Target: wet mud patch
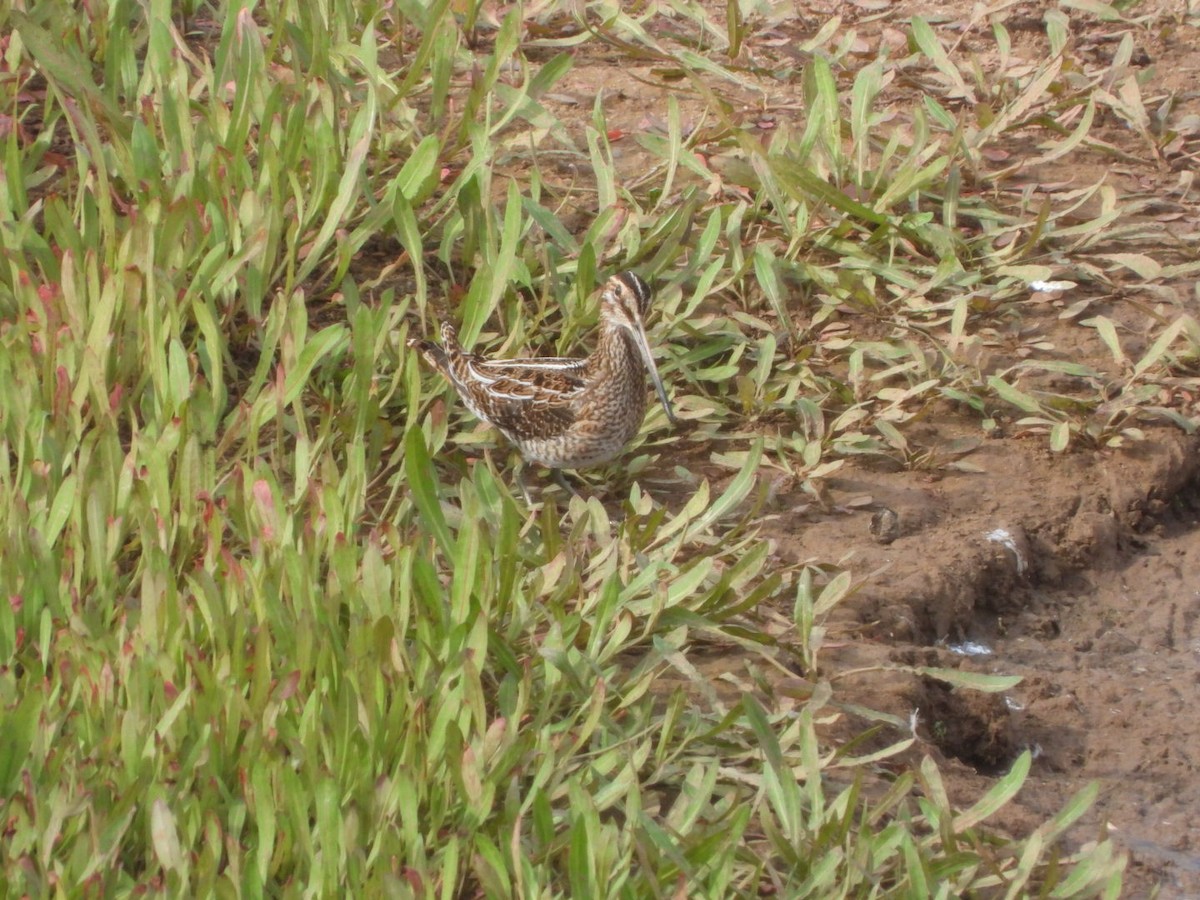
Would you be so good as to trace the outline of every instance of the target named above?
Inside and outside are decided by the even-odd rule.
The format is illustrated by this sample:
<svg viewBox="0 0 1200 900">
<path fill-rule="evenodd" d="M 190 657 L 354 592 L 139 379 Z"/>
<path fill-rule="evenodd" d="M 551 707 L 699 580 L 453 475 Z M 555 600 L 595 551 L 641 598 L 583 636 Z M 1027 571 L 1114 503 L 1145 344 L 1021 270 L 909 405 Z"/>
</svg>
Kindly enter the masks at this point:
<svg viewBox="0 0 1200 900">
<path fill-rule="evenodd" d="M 884 712 L 915 727 L 914 761 L 928 752 L 941 764 L 952 798 L 969 803 L 1026 748 L 1035 755 L 1031 779 L 999 824 L 1019 834 L 1051 816 L 1090 781 L 1100 782 L 1100 799 L 1073 832 L 1078 844 L 1111 832 L 1131 854 L 1127 896 L 1144 896 L 1158 883 L 1162 897 L 1200 896 L 1200 726 L 1195 710 L 1200 703 L 1200 440 L 1166 429 L 1126 449 L 1058 456 L 1045 451 L 1044 444 L 1010 439 L 987 442 L 970 458 L 981 471 L 917 473 L 857 465 L 829 483 L 828 510 L 817 513 L 798 496 L 784 497 L 764 526 L 788 562 L 836 560 L 861 580 L 857 591 L 832 614 L 821 666 L 827 675 L 874 666 L 940 666 L 991 674 L 1020 675 L 1023 682 L 1006 694 L 984 695 L 903 673 L 847 679 L 838 685 L 844 701 Z"/>
<path fill-rule="evenodd" d="M 998 695 L 956 690 L 944 683 L 927 677 L 920 680 L 918 696 L 921 705 L 915 707 L 923 718 L 932 740 L 944 756 L 957 760 L 980 774 L 996 776 L 1003 774 L 1021 749 L 1014 735 L 1008 702 Z"/>
</svg>

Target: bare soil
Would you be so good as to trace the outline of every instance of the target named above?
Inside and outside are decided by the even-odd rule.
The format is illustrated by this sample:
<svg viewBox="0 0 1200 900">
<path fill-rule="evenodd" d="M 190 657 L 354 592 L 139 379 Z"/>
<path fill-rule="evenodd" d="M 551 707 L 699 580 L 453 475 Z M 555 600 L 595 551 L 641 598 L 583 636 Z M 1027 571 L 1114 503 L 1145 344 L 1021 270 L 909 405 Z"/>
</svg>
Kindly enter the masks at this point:
<svg viewBox="0 0 1200 900">
<path fill-rule="evenodd" d="M 1128 451 L 1053 456 L 1038 442 L 1000 438 L 972 455 L 982 474 L 928 474 L 857 469 L 832 484 L 832 501 L 868 496 L 896 514 L 898 537 L 883 545 L 870 510 L 784 517 L 773 527 L 782 548 L 799 559 L 838 560 L 867 575 L 854 599 L 840 612 L 822 666 L 828 673 L 886 662 L 943 666 L 1024 677 L 1017 689 L 1001 697 L 950 691 L 936 682 L 891 674 L 842 685 L 843 697 L 902 716 L 918 712 L 920 748 L 943 761 L 952 797 L 970 804 L 1023 748 L 1036 753 L 1031 779 L 1001 824 L 1015 834 L 1028 832 L 1092 779 L 1101 784 L 1100 800 L 1074 834 L 1080 842 L 1109 830 L 1131 854 L 1127 896 L 1145 896 L 1159 882 L 1163 897 L 1200 897 L 1200 717 L 1200 490 L 1200 442 L 1166 430 Z"/>
<path fill-rule="evenodd" d="M 912 759 L 929 752 L 942 763 L 952 798 L 970 804 L 1025 747 L 1036 753 L 1032 776 L 1000 824 L 1016 834 L 1029 832 L 1093 779 L 1101 784 L 1100 799 L 1073 835 L 1077 844 L 1111 832 L 1131 856 L 1126 896 L 1200 897 L 1200 575 L 1200 442 L 1172 428 L 1149 428 L 1146 439 L 1116 450 L 1074 446 L 1063 455 L 1049 452 L 1046 437 L 1003 426 L 968 457 L 976 472 L 955 471 L 937 453 L 957 439 L 981 435 L 977 418 L 948 407 L 904 432 L 910 443 L 931 450 L 922 463 L 905 468 L 857 463 L 840 471 L 819 503 L 809 494 L 782 492 L 761 526 L 785 560 L 847 566 L 862 580 L 857 593 L 836 613 L 821 666 L 832 673 L 883 662 L 949 666 L 1025 677 L 1007 697 L 950 691 L 936 682 L 891 676 L 848 681 L 849 699 L 908 718 L 916 710 L 920 743 Z M 1145 209 L 1166 216 L 1181 233 L 1194 233 L 1200 225 L 1200 203 L 1185 178 L 1197 159 L 1194 138 L 1153 160 L 1123 122 L 1101 122 L 1095 134 L 1128 152 L 1117 159 L 1082 150 L 1044 169 L 1013 173 L 1013 190 L 1042 189 L 1053 200 L 1055 185 L 1085 186 L 1105 171 L 1122 196 L 1162 197 Z M 909 15 L 928 15 L 944 38 L 960 35 L 953 53 L 987 68 L 995 64 L 989 28 L 967 24 L 976 5 L 960 0 L 941 4 L 829 3 L 806 6 L 798 17 L 773 24 L 748 41 L 747 54 L 767 69 L 804 63 L 791 49 L 837 13 L 857 33 L 856 51 L 865 65 L 885 43 L 894 46 Z M 668 83 L 650 60 L 640 67 L 600 44 L 588 44 L 549 102 L 562 117 L 584 123 L 602 89 L 619 175 L 631 181 L 647 170 L 648 156 L 620 135 L 663 128 Z M 1177 115 L 1200 113 L 1200 31 L 1181 4 L 1139 4 L 1136 14 L 1159 13 L 1151 27 L 1096 22 L 1075 37 L 1072 51 L 1083 66 L 1103 66 L 1125 33 L 1133 35 L 1145 96 L 1173 95 Z M 1060 356 L 1114 372 L 1111 356 L 1090 330 L 1062 323 L 1062 303 L 1031 303 L 999 328 L 992 352 L 997 369 L 1018 357 L 1023 334 L 1048 335 Z M 1125 340 L 1147 332 L 1146 307 L 1165 302 L 1178 310 L 1196 302 L 1194 284 L 1181 283 L 1142 297 L 1135 286 L 1103 299 L 1096 308 L 1128 330 Z M 763 80 L 761 93 L 732 106 L 735 117 L 764 124 L 803 115 L 785 82 Z M 1014 35 L 1014 54 L 1034 59 L 1045 52 L 1042 2 L 1003 6 L 1000 16 Z M 701 120 L 701 103 L 677 92 L 685 128 Z M 920 88 L 896 83 L 896 105 L 920 103 Z M 878 323 L 846 314 L 851 329 L 877 329 Z M 1195 417 L 1195 399 L 1174 397 L 1176 408 Z M 1017 163 L 1023 147 L 1015 142 L 1003 166 Z M 667 40 L 671 25 L 660 23 L 659 36 Z"/>
</svg>

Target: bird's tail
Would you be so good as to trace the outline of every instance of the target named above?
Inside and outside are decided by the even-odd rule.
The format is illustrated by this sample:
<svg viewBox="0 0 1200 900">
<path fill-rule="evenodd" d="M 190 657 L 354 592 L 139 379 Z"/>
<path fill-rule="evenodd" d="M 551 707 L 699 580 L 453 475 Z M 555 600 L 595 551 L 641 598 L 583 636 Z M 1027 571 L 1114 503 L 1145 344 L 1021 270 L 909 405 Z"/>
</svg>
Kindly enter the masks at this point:
<svg viewBox="0 0 1200 900">
<path fill-rule="evenodd" d="M 448 353 L 448 349 L 452 352 L 459 350 L 456 332 L 448 323 L 442 323 L 440 330 L 443 342 L 441 346 L 427 339 L 412 338 L 407 341 L 407 346 L 419 352 L 428 364 L 446 376 L 450 378 L 450 361 Z"/>
<path fill-rule="evenodd" d="M 423 339 L 412 338 L 407 341 L 407 345 L 410 349 L 415 350 L 424 358 L 429 365 L 436 369 L 444 372 L 447 367 L 447 357 L 443 348 L 431 341 Z"/>
</svg>

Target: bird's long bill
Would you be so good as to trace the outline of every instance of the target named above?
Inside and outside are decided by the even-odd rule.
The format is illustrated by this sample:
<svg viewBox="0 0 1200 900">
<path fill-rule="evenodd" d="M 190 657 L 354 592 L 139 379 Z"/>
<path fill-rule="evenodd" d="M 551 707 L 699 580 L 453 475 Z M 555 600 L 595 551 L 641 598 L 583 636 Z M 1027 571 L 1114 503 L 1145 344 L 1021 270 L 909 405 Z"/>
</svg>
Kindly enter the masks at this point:
<svg viewBox="0 0 1200 900">
<path fill-rule="evenodd" d="M 678 420 L 675 415 L 655 363 L 644 328 L 640 320 L 637 320 L 632 331 L 635 341 L 644 364 L 649 373 L 658 397 L 669 420 L 673 424 L 677 424 Z"/>
</svg>

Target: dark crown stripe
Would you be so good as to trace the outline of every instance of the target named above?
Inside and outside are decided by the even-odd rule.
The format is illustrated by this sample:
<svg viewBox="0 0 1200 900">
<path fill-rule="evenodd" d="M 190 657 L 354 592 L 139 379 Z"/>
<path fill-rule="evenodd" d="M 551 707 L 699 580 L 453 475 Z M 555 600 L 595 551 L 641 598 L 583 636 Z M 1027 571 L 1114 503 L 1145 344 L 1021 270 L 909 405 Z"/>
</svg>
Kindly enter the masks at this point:
<svg viewBox="0 0 1200 900">
<path fill-rule="evenodd" d="M 646 309 L 649 303 L 651 291 L 647 283 L 633 271 L 628 271 L 620 273 L 616 276 L 631 292 L 637 299 L 639 308 Z"/>
</svg>

